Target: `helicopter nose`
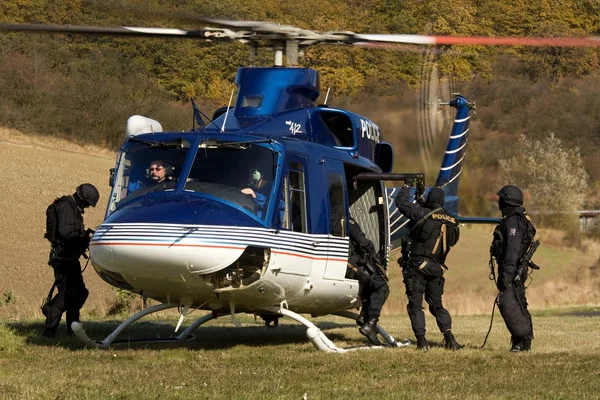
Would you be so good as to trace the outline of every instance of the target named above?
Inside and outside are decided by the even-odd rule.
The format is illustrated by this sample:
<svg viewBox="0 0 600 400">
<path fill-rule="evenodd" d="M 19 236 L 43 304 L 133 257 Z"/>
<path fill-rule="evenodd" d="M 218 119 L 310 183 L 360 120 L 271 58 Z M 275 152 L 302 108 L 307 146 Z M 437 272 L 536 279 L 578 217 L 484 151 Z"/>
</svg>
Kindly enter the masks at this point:
<svg viewBox="0 0 600 400">
<path fill-rule="evenodd" d="M 184 273 L 201 274 L 207 274 L 218 271 L 230 265 L 240 257 L 246 246 L 221 240 L 217 227 L 204 228 L 184 226 L 156 224 L 115 224 L 103 225 L 98 228 L 90 245 L 91 256 L 94 264 L 106 269 L 116 272 L 138 275 L 178 275 Z"/>
<path fill-rule="evenodd" d="M 235 262 L 242 254 L 246 248 L 245 240 L 258 223 L 244 212 L 221 203 L 205 201 L 183 202 L 179 200 L 165 199 L 161 201 L 141 201 L 118 210 L 111 214 L 96 231 L 90 243 L 90 251 L 94 265 L 102 269 L 129 275 L 152 275 L 175 276 L 191 274 L 209 274 L 225 268 Z"/>
</svg>

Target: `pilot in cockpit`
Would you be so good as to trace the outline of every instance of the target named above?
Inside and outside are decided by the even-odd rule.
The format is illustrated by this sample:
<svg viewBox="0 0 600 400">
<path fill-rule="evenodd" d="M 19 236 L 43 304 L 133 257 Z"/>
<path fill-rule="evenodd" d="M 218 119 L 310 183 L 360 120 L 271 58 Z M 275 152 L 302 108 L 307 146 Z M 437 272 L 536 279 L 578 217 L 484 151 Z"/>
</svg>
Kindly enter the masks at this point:
<svg viewBox="0 0 600 400">
<path fill-rule="evenodd" d="M 250 196 L 257 206 L 257 211 L 256 213 L 259 218 L 263 217 L 266 211 L 268 198 L 270 194 L 272 186 L 272 182 L 265 180 L 263 174 L 256 168 L 252 170 L 247 187 L 241 190 L 241 193 Z"/>
<path fill-rule="evenodd" d="M 149 187 L 153 187 L 160 184 L 165 184 L 171 179 L 170 176 L 172 169 L 165 161 L 160 159 L 157 159 L 150 162 L 145 174 L 145 179 L 141 180 L 137 180 L 130 183 L 128 187 L 129 193 L 131 193 L 139 189 Z"/>
</svg>

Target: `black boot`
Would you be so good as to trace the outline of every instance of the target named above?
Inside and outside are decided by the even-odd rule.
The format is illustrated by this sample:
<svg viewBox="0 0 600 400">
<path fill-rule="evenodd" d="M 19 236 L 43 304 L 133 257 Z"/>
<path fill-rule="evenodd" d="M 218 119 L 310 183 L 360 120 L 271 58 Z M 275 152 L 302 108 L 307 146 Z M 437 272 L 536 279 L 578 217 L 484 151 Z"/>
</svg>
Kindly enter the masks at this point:
<svg viewBox="0 0 600 400">
<path fill-rule="evenodd" d="M 523 339 L 518 337 L 511 337 L 511 352 L 519 352 L 523 350 Z"/>
<path fill-rule="evenodd" d="M 42 334 L 45 337 L 54 338 L 56 334 L 56 329 L 49 328 L 45 328 Z"/>
<path fill-rule="evenodd" d="M 531 347 L 532 339 L 530 338 L 524 338 L 522 342 L 522 351 L 530 352 L 531 351 Z"/>
<path fill-rule="evenodd" d="M 457 342 L 453 335 L 451 331 L 445 331 L 447 332 L 443 332 L 444 338 L 444 345 L 446 349 L 452 350 L 454 351 L 459 350 L 464 347 Z"/>
<path fill-rule="evenodd" d="M 357 325 L 361 326 L 364 325 L 365 321 L 369 320 L 368 319 L 367 314 L 366 307 L 363 306 L 357 319 L 356 320 Z"/>
<path fill-rule="evenodd" d="M 377 326 L 378 318 L 371 318 L 360 327 L 359 330 L 360 333 L 367 337 L 370 342 L 375 345 L 381 346 L 382 344 L 377 337 Z"/>
<path fill-rule="evenodd" d="M 424 335 L 418 335 L 420 336 L 416 336 L 417 342 L 417 350 L 421 350 L 425 352 L 429 351 L 428 350 L 428 344 L 426 339 Z"/>
</svg>

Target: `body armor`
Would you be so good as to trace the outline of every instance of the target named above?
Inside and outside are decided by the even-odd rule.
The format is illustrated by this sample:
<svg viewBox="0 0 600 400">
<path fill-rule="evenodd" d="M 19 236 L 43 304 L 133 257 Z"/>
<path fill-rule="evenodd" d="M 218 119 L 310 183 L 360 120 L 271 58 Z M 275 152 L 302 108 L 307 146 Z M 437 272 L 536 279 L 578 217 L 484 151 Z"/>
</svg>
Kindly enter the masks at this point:
<svg viewBox="0 0 600 400">
<path fill-rule="evenodd" d="M 407 246 L 408 245 L 409 257 L 415 257 L 420 256 L 430 258 L 442 264 L 444 263 L 447 255 L 451 247 L 457 243 L 459 238 L 459 230 L 457 220 L 442 209 L 438 208 L 429 213 L 422 219 L 414 224 L 409 233 Z"/>
</svg>

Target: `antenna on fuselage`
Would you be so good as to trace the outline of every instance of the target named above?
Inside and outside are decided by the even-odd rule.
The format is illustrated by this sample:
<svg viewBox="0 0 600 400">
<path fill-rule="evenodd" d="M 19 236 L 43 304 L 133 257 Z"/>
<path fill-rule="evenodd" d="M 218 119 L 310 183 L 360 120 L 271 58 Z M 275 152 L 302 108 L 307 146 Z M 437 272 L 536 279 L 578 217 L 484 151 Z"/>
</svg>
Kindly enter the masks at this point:
<svg viewBox="0 0 600 400">
<path fill-rule="evenodd" d="M 331 87 L 328 87 L 328 88 L 324 102 L 324 105 L 327 105 L 327 103 L 330 92 Z"/>
<path fill-rule="evenodd" d="M 226 111 L 221 131 L 224 132 L 225 125 L 227 120 L 229 109 L 230 109 L 233 96 L 235 89 L 236 88 L 234 88 L 231 93 L 230 98 L 227 109 L 227 111 Z"/>
</svg>

